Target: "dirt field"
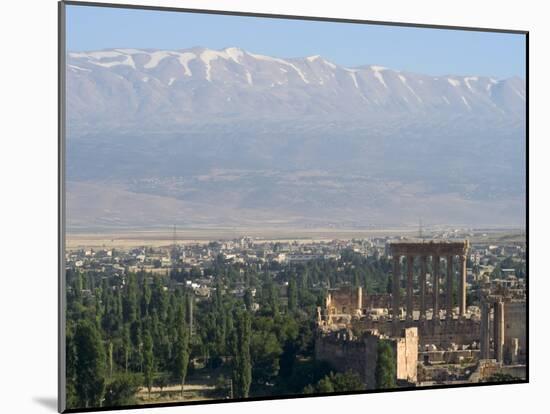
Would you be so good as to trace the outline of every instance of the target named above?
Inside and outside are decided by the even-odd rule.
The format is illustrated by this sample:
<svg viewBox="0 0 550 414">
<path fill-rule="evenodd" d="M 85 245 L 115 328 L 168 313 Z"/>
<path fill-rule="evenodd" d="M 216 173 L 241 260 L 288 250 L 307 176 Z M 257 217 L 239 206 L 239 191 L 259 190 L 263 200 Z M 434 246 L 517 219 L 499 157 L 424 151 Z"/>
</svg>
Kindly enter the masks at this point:
<svg viewBox="0 0 550 414">
<path fill-rule="evenodd" d="M 163 388 L 162 390 L 157 387 L 152 387 L 150 398 L 147 388 L 141 388 L 138 390 L 137 397 L 138 403 L 146 404 L 151 403 L 174 402 L 191 401 L 217 399 L 224 398 L 217 395 L 215 387 L 210 385 L 189 384 L 191 385 L 184 385 L 184 394 L 182 399 L 180 385 L 171 385 Z"/>
<path fill-rule="evenodd" d="M 299 243 L 309 243 L 317 241 L 344 240 L 355 238 L 363 238 L 393 236 L 417 237 L 418 228 L 407 228 L 377 229 L 340 229 L 326 228 L 304 229 L 266 228 L 239 228 L 177 229 L 176 240 L 178 244 L 184 244 L 207 243 L 213 240 L 229 240 L 247 236 L 259 241 L 295 241 Z M 130 248 L 142 246 L 161 247 L 169 247 L 173 242 L 174 234 L 172 229 L 161 230 L 133 231 L 93 233 L 68 233 L 66 239 L 66 248 L 70 250 L 86 247 L 91 248 Z M 496 230 L 476 231 L 484 234 L 474 237 L 468 237 L 471 242 L 502 242 L 525 242 L 525 233 L 520 230 Z M 429 238 L 429 232 L 424 235 Z"/>
<path fill-rule="evenodd" d="M 319 240 L 348 239 L 400 234 L 401 235 L 414 235 L 414 230 L 408 229 L 352 230 L 330 229 L 275 229 L 271 228 L 261 229 L 250 228 L 244 229 L 218 228 L 214 229 L 177 229 L 176 240 L 180 244 L 206 243 L 213 240 L 228 240 L 246 236 L 265 241 L 295 241 L 309 242 Z M 155 231 L 134 231 L 111 233 L 68 233 L 67 238 L 67 248 L 90 247 L 111 247 L 126 248 L 146 245 L 155 247 L 170 246 L 173 242 L 173 230 L 157 230 Z"/>
</svg>

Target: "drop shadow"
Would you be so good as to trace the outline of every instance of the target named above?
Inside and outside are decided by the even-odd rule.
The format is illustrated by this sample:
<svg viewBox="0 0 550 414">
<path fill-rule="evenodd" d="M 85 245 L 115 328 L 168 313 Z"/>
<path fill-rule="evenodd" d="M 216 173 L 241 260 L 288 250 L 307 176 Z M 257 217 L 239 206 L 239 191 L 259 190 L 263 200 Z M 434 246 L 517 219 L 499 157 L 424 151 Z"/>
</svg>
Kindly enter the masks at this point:
<svg viewBox="0 0 550 414">
<path fill-rule="evenodd" d="M 57 412 L 57 398 L 53 397 L 33 397 L 33 401 L 52 411 Z"/>
</svg>

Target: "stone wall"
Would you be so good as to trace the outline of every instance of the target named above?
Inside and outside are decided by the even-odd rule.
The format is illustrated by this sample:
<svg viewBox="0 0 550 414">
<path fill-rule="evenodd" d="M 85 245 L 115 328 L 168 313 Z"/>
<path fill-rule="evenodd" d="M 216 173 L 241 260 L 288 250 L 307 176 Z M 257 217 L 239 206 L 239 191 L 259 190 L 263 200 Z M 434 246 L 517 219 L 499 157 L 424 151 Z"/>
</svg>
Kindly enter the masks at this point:
<svg viewBox="0 0 550 414">
<path fill-rule="evenodd" d="M 417 379 L 418 346 L 419 339 L 418 334 L 418 328 L 409 328 L 404 330 L 404 337 L 396 339 L 394 342 L 395 346 L 394 355 L 396 355 L 397 361 L 396 371 L 398 380 L 406 381 L 411 383 L 415 383 Z"/>
<path fill-rule="evenodd" d="M 329 290 L 325 303 L 325 308 L 329 315 L 338 314 L 354 314 L 363 310 L 363 302 L 362 287 L 355 288 L 351 287 L 342 287 L 338 289 Z"/>
<path fill-rule="evenodd" d="M 470 349 L 466 350 L 448 350 L 426 351 L 419 352 L 418 360 L 421 362 L 431 364 L 459 364 L 465 362 L 473 362 L 479 360 L 479 349 Z"/>
<path fill-rule="evenodd" d="M 496 374 L 506 375 L 510 375 L 516 378 L 523 379 L 527 378 L 526 365 L 513 365 L 509 366 L 503 365 L 492 359 L 483 359 L 480 360 L 476 369 L 472 374 L 470 378 L 470 382 L 481 382 L 489 380 Z"/>
<path fill-rule="evenodd" d="M 339 372 L 344 372 L 351 371 L 358 374 L 367 389 L 376 389 L 375 371 L 377 359 L 377 353 L 379 337 L 374 335 L 365 335 L 359 340 L 346 340 L 332 335 L 326 336 L 317 336 L 315 343 L 315 356 L 317 360 L 328 362 L 332 368 Z"/>
<path fill-rule="evenodd" d="M 410 328 L 403 331 L 402 336 L 395 338 L 387 338 L 374 331 L 365 332 L 362 336 L 353 338 L 350 333 L 344 334 L 343 331 L 329 334 L 321 334 L 317 336 L 315 343 L 315 356 L 317 360 L 328 362 L 337 372 L 346 372 L 350 370 L 358 374 L 367 389 L 376 389 L 375 375 L 379 343 L 381 339 L 390 341 L 396 360 L 396 380 L 414 383 L 417 379 L 418 345 L 418 332 L 416 328 Z"/>
<path fill-rule="evenodd" d="M 408 327 L 418 327 L 419 346 L 434 344 L 439 348 L 449 348 L 452 344 L 461 345 L 470 345 L 474 342 L 479 343 L 480 335 L 480 321 L 472 319 L 455 319 L 431 322 L 431 320 L 419 321 L 409 321 L 401 320 L 398 325 L 397 333 Z M 397 331 L 391 320 L 373 320 L 361 319 L 352 321 L 352 326 L 356 332 L 360 332 L 368 330 L 376 329 L 382 334 L 390 336 Z"/>
<path fill-rule="evenodd" d="M 527 323 L 526 312 L 526 301 L 513 301 L 504 303 L 504 322 L 505 326 L 504 333 L 505 360 L 510 363 L 525 363 L 527 350 L 526 347 L 526 327 Z"/>
<path fill-rule="evenodd" d="M 366 309 L 375 308 L 391 308 L 391 294 L 383 293 L 385 294 L 373 294 L 363 295 L 363 305 Z M 426 292 L 425 299 L 425 306 L 427 310 L 433 309 L 433 294 L 431 290 Z M 421 296 L 415 293 L 412 298 L 413 298 L 413 310 L 420 310 Z M 447 300 L 445 293 L 440 293 L 439 298 L 440 304 L 445 304 Z M 402 303 L 402 307 L 406 305 Z"/>
<path fill-rule="evenodd" d="M 370 294 L 368 295 L 364 295 L 363 302 L 363 306 L 367 309 L 380 308 L 384 308 L 389 309 L 391 306 L 391 294 Z"/>
</svg>

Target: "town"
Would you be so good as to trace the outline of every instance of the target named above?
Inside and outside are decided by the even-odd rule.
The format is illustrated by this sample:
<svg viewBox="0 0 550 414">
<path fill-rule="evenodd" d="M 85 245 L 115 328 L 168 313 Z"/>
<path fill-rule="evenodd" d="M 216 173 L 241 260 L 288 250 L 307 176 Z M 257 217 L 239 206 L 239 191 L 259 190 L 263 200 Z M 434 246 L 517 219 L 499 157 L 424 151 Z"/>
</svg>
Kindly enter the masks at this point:
<svg viewBox="0 0 550 414">
<path fill-rule="evenodd" d="M 251 237 L 200 242 L 179 240 L 176 233 L 164 246 L 89 248 L 82 246 L 66 250 L 69 337 L 82 312 L 81 307 L 88 308 L 98 324 L 107 363 L 105 383 L 116 384 L 117 373 L 136 374 L 126 384 L 132 391 L 121 400 L 114 397 L 121 388 L 107 387 L 104 405 L 181 401 L 365 390 L 525 380 L 527 359 L 526 320 L 527 272 L 525 234 L 458 229 L 427 232 L 414 237 L 389 235 L 342 240 L 316 239 L 274 240 Z M 163 335 L 158 325 L 173 324 L 175 308 L 181 315 L 180 325 L 186 328 L 186 368 L 173 376 L 174 347 L 169 327 Z M 236 349 L 240 335 L 249 335 L 244 349 Z M 238 361 L 247 358 L 248 367 Z"/>
</svg>

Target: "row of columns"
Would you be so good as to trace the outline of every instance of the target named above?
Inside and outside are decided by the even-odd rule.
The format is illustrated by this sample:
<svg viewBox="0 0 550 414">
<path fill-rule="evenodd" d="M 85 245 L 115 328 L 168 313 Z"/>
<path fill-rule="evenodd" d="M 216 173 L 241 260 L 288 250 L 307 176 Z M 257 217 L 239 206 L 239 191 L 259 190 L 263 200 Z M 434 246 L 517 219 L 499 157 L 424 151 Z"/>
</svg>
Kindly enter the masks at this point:
<svg viewBox="0 0 550 414">
<path fill-rule="evenodd" d="M 398 320 L 398 315 L 400 307 L 401 267 L 401 259 L 402 255 L 394 254 L 393 259 L 393 278 L 392 309 L 394 322 Z M 431 268 L 433 297 L 433 319 L 438 318 L 440 308 L 439 297 L 440 286 L 439 286 L 441 259 L 439 255 L 432 256 L 432 264 Z M 452 318 L 453 298 L 453 287 L 454 271 L 453 267 L 454 255 L 446 255 L 446 262 L 447 263 L 445 288 L 446 296 L 446 318 Z M 458 300 L 459 312 L 460 316 L 464 316 L 466 312 L 466 255 L 459 255 Z M 419 294 L 420 292 L 420 319 L 426 319 L 426 305 L 427 287 L 426 278 L 428 263 L 428 256 L 424 255 L 420 257 Z M 407 319 L 413 320 L 413 281 L 414 255 L 406 255 L 407 267 L 406 302 L 406 315 Z"/>
</svg>

